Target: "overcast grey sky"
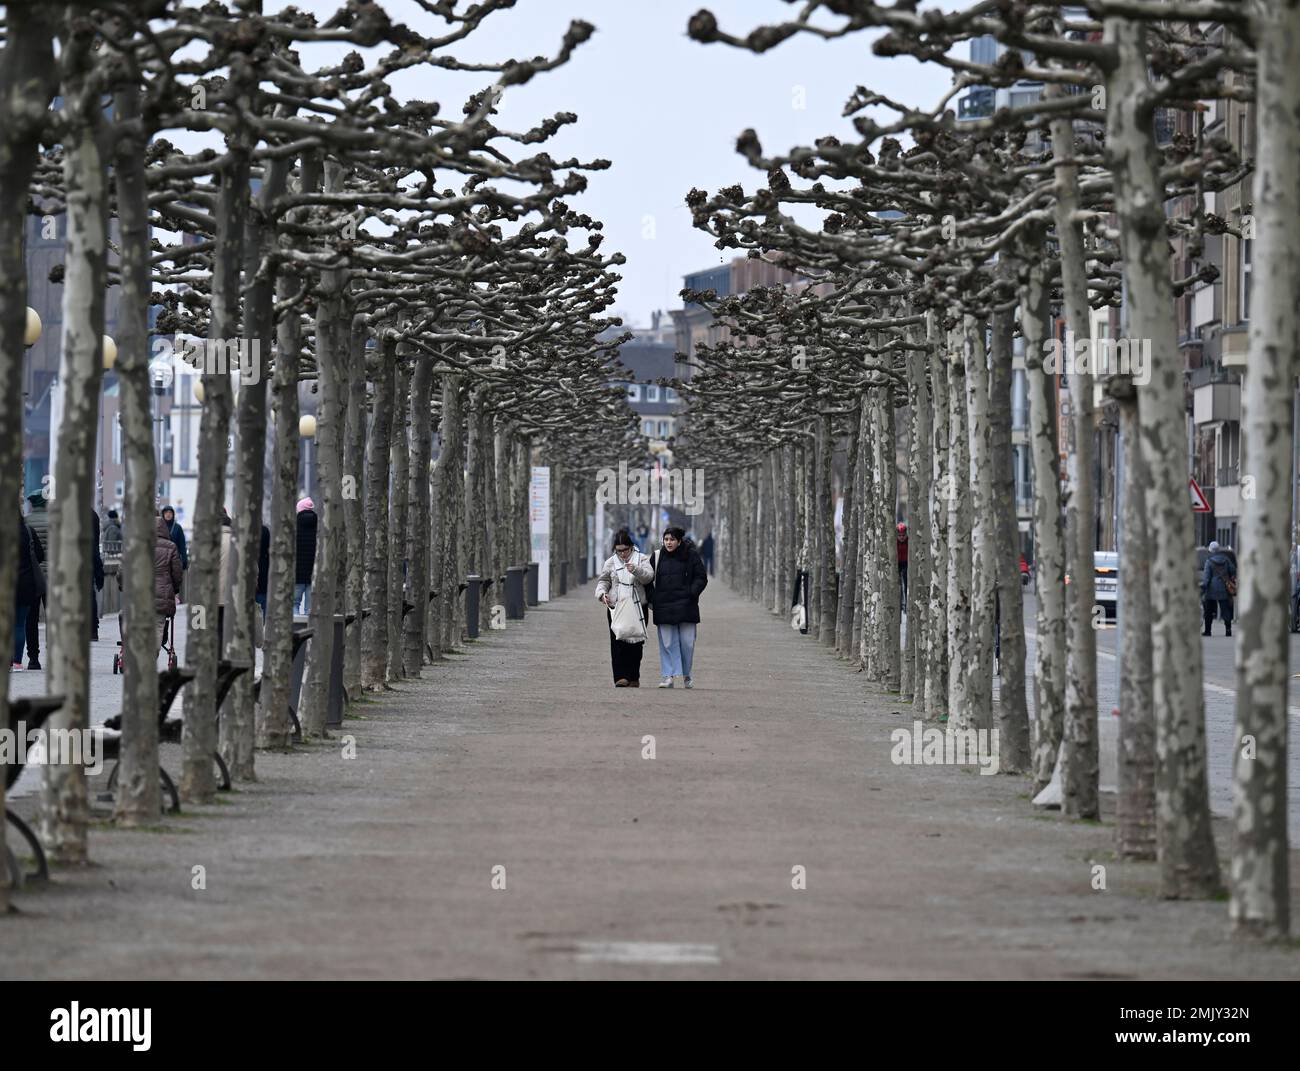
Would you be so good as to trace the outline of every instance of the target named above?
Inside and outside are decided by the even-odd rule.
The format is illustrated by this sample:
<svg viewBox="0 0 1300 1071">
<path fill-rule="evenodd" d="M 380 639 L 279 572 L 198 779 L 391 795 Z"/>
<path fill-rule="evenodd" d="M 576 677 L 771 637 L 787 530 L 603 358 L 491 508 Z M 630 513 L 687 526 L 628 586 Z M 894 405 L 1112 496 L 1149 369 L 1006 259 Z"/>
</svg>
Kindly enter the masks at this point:
<svg viewBox="0 0 1300 1071">
<path fill-rule="evenodd" d="M 947 73 L 903 58 L 879 59 L 871 54 L 868 33 L 830 42 L 800 35 L 761 57 L 724 46 L 695 44 L 684 33 L 690 15 L 707 5 L 724 29 L 741 36 L 762 23 L 792 18 L 798 7 L 778 0 L 604 0 L 519 0 L 516 8 L 493 15 L 471 39 L 453 50 L 461 60 L 495 60 L 553 54 L 569 21 L 582 18 L 598 30 L 565 66 L 504 94 L 498 125 L 524 130 L 544 116 L 567 110 L 578 114 L 578 123 L 563 130 L 546 147 L 555 157 L 608 158 L 614 167 L 591 175 L 591 190 L 572 204 L 605 223 L 606 251 L 619 250 L 627 256 L 618 308 L 631 323 L 646 325 L 652 309 L 680 307 L 681 275 L 723 262 L 708 236 L 693 229 L 683 199 L 693 185 L 711 191 L 738 181 L 750 188 L 762 177 L 734 153 L 735 137 L 748 126 L 756 130 L 765 149 L 779 153 L 828 133 L 852 138 L 852 128 L 839 114 L 857 84 L 911 104 L 933 105 L 950 83 Z M 493 76 L 424 70 L 413 81 L 394 80 L 399 95 L 440 101 L 445 115 L 457 115 L 467 95 L 494 81 Z M 422 32 L 433 33 L 442 25 L 407 0 L 383 0 L 386 10 Z M 299 0 L 299 5 L 327 15 L 338 7 L 334 0 Z M 323 59 L 304 49 L 304 62 L 310 65 Z"/>
</svg>

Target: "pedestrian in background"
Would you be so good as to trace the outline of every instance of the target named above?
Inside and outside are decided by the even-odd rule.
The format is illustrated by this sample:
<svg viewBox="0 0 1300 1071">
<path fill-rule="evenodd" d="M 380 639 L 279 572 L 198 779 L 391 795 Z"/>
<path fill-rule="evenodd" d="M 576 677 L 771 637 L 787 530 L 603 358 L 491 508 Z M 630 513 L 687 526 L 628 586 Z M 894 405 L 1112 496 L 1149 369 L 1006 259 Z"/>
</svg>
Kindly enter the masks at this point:
<svg viewBox="0 0 1300 1071">
<path fill-rule="evenodd" d="M 629 532 L 625 527 L 615 534 L 612 554 L 603 564 L 597 578 L 596 598 L 605 605 L 610 628 L 611 664 L 615 687 L 640 687 L 640 670 L 647 632 L 649 602 L 645 586 L 654 578 L 654 570 L 647 555 L 637 550 Z M 620 603 L 632 602 L 640 619 L 641 628 L 640 639 L 621 639 L 615 630 L 614 614 Z M 628 612 L 625 606 L 622 616 Z"/>
<path fill-rule="evenodd" d="M 38 595 L 31 603 L 26 622 L 26 645 L 29 670 L 40 670 L 42 666 L 40 660 L 40 635 L 39 628 L 42 608 L 46 600 L 48 588 L 48 554 L 49 516 L 44 493 L 34 493 L 27 498 L 31 508 L 25 520 L 30 534 L 32 552 L 38 564 Z"/>
<path fill-rule="evenodd" d="M 310 610 L 310 601 L 312 577 L 316 552 L 318 520 L 312 499 L 305 497 L 297 502 L 294 606 L 295 613 L 308 614 Z"/>
<path fill-rule="evenodd" d="M 98 593 L 103 590 L 105 574 L 104 565 L 100 549 L 101 527 L 100 519 L 97 511 L 91 510 L 92 522 L 92 583 L 91 587 L 92 603 L 91 613 L 92 641 L 99 640 L 99 612 Z"/>
<path fill-rule="evenodd" d="M 162 519 L 167 523 L 167 536 L 176 545 L 183 572 L 188 570 L 187 542 L 183 528 L 177 520 L 174 508 L 168 505 L 162 509 Z"/>
<path fill-rule="evenodd" d="M 908 595 L 908 567 L 909 541 L 907 525 L 901 522 L 897 524 L 897 556 L 900 585 L 901 606 L 905 609 Z"/>
<path fill-rule="evenodd" d="M 685 536 L 684 528 L 674 526 L 665 529 L 661 547 L 652 558 L 654 574 L 651 598 L 659 645 L 662 680 L 658 688 L 673 688 L 675 676 L 682 676 L 684 687 L 693 688 L 692 669 L 699 620 L 699 598 L 708 583 L 707 572 L 697 548 Z"/>
<path fill-rule="evenodd" d="M 155 532 L 154 561 L 154 607 L 159 626 L 160 646 L 168 646 L 169 639 L 174 647 L 173 627 L 184 571 L 178 546 L 172 539 L 170 530 L 171 526 L 161 515 L 157 521 Z"/>
<path fill-rule="evenodd" d="M 263 620 L 265 619 L 268 585 L 269 567 L 270 532 L 268 527 L 264 524 L 261 529 L 255 599 L 257 605 L 261 608 Z"/>
<path fill-rule="evenodd" d="M 1205 562 L 1202 579 L 1204 626 L 1203 636 L 1209 637 L 1216 611 L 1225 623 L 1225 636 L 1232 636 L 1233 602 L 1236 592 L 1236 566 L 1231 556 L 1222 549 L 1217 541 L 1213 541 L 1208 545 L 1209 555 Z"/>
<path fill-rule="evenodd" d="M 14 596 L 14 633 L 12 649 L 12 671 L 23 670 L 22 657 L 32 605 L 39 603 L 41 572 L 40 565 L 33 550 L 33 535 L 20 513 L 19 522 L 18 562 Z M 39 661 L 34 668 L 40 669 Z"/>
<path fill-rule="evenodd" d="M 714 566 L 715 544 L 711 530 L 705 537 L 700 546 L 700 554 L 709 576 L 714 576 Z"/>
</svg>

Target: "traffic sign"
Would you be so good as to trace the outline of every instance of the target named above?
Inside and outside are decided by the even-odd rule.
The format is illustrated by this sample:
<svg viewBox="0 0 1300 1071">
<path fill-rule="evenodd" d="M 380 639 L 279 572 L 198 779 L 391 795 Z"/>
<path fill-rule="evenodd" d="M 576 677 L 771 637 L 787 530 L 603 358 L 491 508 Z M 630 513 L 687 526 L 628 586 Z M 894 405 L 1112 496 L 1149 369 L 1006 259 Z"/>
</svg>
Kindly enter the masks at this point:
<svg viewBox="0 0 1300 1071">
<path fill-rule="evenodd" d="M 1213 512 L 1202 490 L 1193 477 L 1189 481 L 1192 510 L 1195 513 L 1209 513 Z"/>
</svg>

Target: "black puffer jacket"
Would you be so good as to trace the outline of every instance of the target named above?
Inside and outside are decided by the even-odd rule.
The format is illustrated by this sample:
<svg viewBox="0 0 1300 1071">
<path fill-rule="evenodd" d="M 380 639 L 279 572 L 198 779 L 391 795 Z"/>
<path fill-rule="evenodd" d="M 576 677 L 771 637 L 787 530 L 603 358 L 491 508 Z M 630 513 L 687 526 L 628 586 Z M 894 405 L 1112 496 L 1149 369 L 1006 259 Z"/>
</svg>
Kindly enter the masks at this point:
<svg viewBox="0 0 1300 1071">
<path fill-rule="evenodd" d="M 653 618 L 656 625 L 672 625 L 684 623 L 698 623 L 700 619 L 698 599 L 708 583 L 707 573 L 700 554 L 693 543 L 684 540 L 671 554 L 661 546 L 654 553 L 656 572 L 652 596 Z"/>
<path fill-rule="evenodd" d="M 34 550 L 33 535 L 20 515 L 19 524 L 18 566 L 16 580 L 16 603 L 27 606 L 39 599 L 39 582 L 36 576 L 40 567 Z"/>
<path fill-rule="evenodd" d="M 316 552 L 318 519 L 316 512 L 311 509 L 304 509 L 297 514 L 296 523 L 296 549 L 295 584 L 311 584 Z"/>
</svg>

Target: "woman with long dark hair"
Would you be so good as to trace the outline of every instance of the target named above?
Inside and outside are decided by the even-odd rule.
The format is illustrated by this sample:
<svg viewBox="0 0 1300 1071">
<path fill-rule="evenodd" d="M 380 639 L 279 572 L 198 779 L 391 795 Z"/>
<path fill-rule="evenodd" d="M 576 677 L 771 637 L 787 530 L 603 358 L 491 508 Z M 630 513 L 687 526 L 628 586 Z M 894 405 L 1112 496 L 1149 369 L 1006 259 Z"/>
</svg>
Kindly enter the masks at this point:
<svg viewBox="0 0 1300 1071">
<path fill-rule="evenodd" d="M 611 663 L 615 687 L 640 687 L 640 667 L 647 634 L 648 601 L 644 585 L 652 579 L 654 574 L 648 557 L 637 549 L 629 532 L 624 527 L 615 534 L 612 554 L 604 563 L 598 576 L 595 597 L 605 605 L 610 629 Z"/>
<path fill-rule="evenodd" d="M 708 583 L 708 576 L 700 554 L 681 527 L 668 527 L 663 534 L 662 546 L 651 559 L 654 567 L 653 613 L 658 635 L 662 680 L 658 688 L 673 688 L 675 676 L 683 676 L 683 686 L 689 689 L 693 687 L 692 669 L 699 613 L 699 598 Z"/>
</svg>

